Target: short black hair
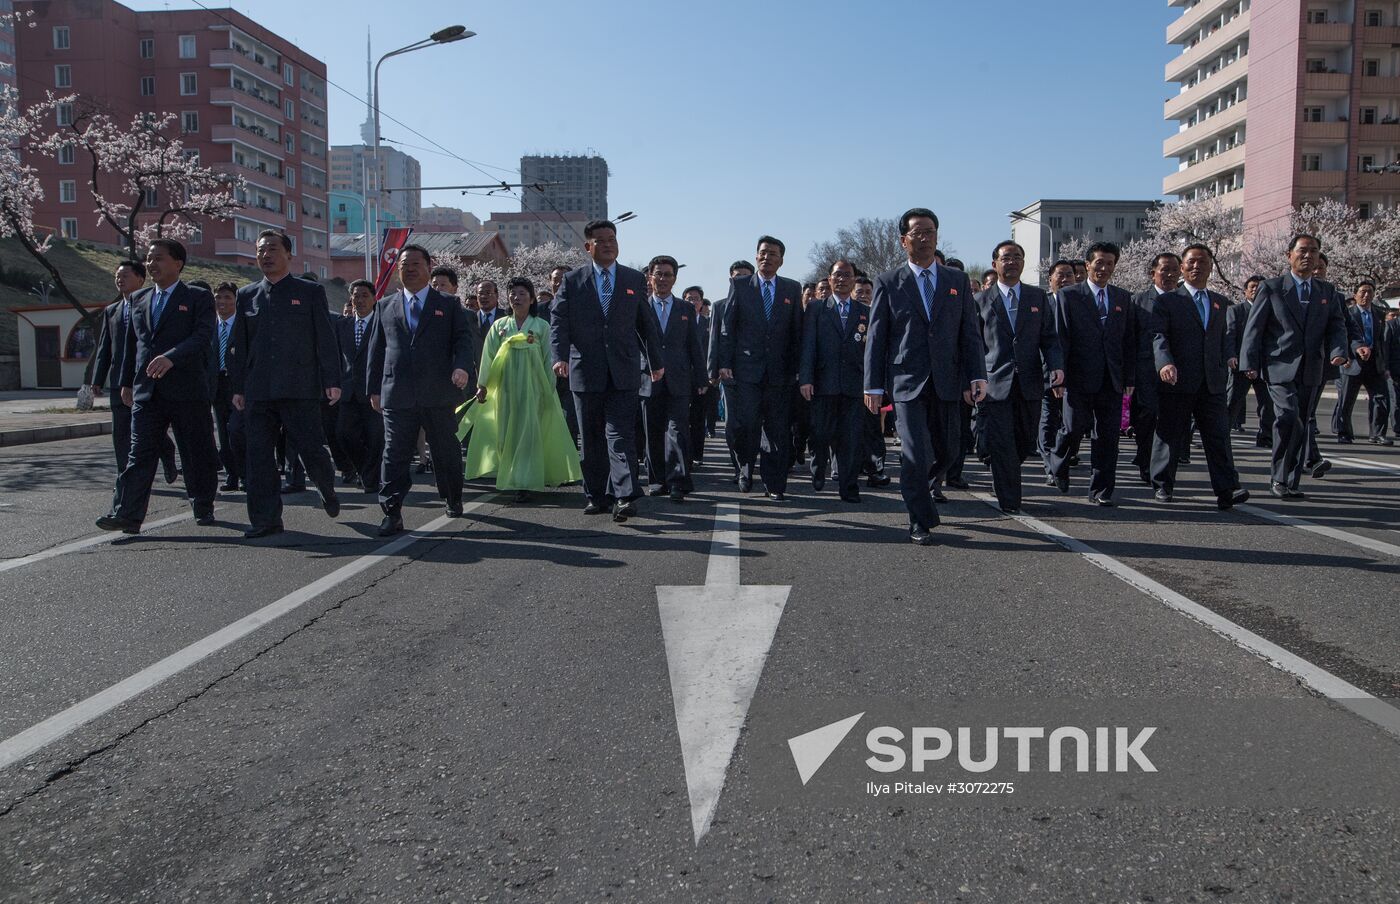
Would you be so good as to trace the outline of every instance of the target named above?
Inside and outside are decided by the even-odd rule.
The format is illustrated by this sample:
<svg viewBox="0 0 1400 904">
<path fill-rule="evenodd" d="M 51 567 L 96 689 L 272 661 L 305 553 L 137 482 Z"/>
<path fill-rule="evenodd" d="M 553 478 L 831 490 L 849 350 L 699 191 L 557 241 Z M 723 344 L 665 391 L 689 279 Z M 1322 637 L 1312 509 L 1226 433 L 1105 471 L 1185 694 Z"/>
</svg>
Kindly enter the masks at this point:
<svg viewBox="0 0 1400 904">
<path fill-rule="evenodd" d="M 458 275 L 456 270 L 450 267 L 443 265 L 433 268 L 430 274 L 430 278 L 441 276 L 446 278 L 455 290 L 458 285 Z"/>
<path fill-rule="evenodd" d="M 857 274 L 859 270 L 852 261 L 846 258 L 839 258 L 832 261 L 828 273 L 836 268 L 837 265 L 844 264 L 851 268 L 853 275 Z M 823 281 L 829 282 L 829 278 L 823 278 Z"/>
<path fill-rule="evenodd" d="M 1291 238 L 1286 249 L 1290 253 L 1294 250 L 1298 242 L 1304 239 L 1310 239 L 1317 244 L 1320 252 L 1322 245 L 1321 240 L 1314 235 L 1307 233 L 1296 233 Z"/>
<path fill-rule="evenodd" d="M 597 231 L 604 229 L 609 229 L 616 233 L 616 226 L 612 221 L 605 219 L 594 219 L 586 223 L 584 227 L 584 235 L 585 239 L 592 239 Z"/>
<path fill-rule="evenodd" d="M 746 269 L 753 273 L 756 269 L 755 265 L 746 260 L 737 260 L 730 265 L 729 270 L 731 275 L 737 270 L 742 269 Z"/>
<path fill-rule="evenodd" d="M 679 269 L 679 265 L 674 257 L 667 255 L 656 255 L 648 263 L 646 269 L 646 273 L 651 273 L 654 267 L 664 264 L 669 264 L 673 270 L 673 274 L 678 274 Z"/>
<path fill-rule="evenodd" d="M 994 263 L 999 255 L 1000 250 L 1004 247 L 1012 246 L 1018 249 L 1024 258 L 1026 253 L 1025 248 L 1016 241 L 1007 239 L 995 245 L 991 258 Z"/>
<path fill-rule="evenodd" d="M 964 262 L 957 258 L 951 258 L 946 260 L 945 265 L 950 268 L 965 271 L 966 269 Z"/>
<path fill-rule="evenodd" d="M 143 262 L 131 259 L 121 261 L 115 269 L 118 271 L 124 268 L 130 269 L 144 280 L 147 275 L 147 271 Z"/>
<path fill-rule="evenodd" d="M 1061 258 L 1054 261 L 1049 268 L 1049 272 L 1053 272 L 1057 268 L 1061 266 L 1066 266 L 1073 270 L 1074 268 L 1074 263 L 1067 259 Z"/>
<path fill-rule="evenodd" d="M 693 291 L 700 293 L 703 301 L 704 294 L 703 289 L 697 285 L 686 287 L 681 294 L 683 298 L 687 294 Z"/>
<path fill-rule="evenodd" d="M 1247 287 L 1249 283 L 1254 282 L 1262 283 L 1265 279 L 1265 277 L 1258 274 L 1254 274 L 1247 278 L 1245 284 Z"/>
<path fill-rule="evenodd" d="M 816 282 L 808 282 L 802 284 L 802 289 L 804 292 L 810 290 L 815 292 L 816 286 Z"/>
<path fill-rule="evenodd" d="M 858 285 L 869 285 L 873 286 L 873 280 L 869 277 L 863 274 L 856 276 L 855 283 Z"/>
<path fill-rule="evenodd" d="M 1202 243 L 1191 243 L 1184 248 L 1181 255 L 1181 260 L 1188 253 L 1194 250 L 1203 251 L 1212 262 L 1215 258 L 1212 250 L 1206 245 Z"/>
<path fill-rule="evenodd" d="M 1075 259 L 1068 261 L 1073 268 L 1087 267 L 1087 261 L 1084 259 Z"/>
<path fill-rule="evenodd" d="M 179 261 L 183 266 L 187 261 L 187 252 L 183 244 L 176 240 L 168 238 L 158 238 L 151 240 L 148 244 L 148 248 L 159 247 L 164 249 L 173 258 Z"/>
<path fill-rule="evenodd" d="M 940 263 L 946 263 L 946 256 L 941 249 L 935 249 L 934 254 L 936 260 Z"/>
<path fill-rule="evenodd" d="M 1320 260 L 1325 264 L 1331 263 L 1325 253 L 1320 250 L 1318 254 Z"/>
<path fill-rule="evenodd" d="M 224 281 L 219 284 L 215 290 L 214 294 L 220 294 L 226 292 L 230 292 L 236 294 L 238 290 L 238 286 L 234 283 L 230 281 Z"/>
<path fill-rule="evenodd" d="M 1370 286 L 1374 291 L 1376 288 L 1376 284 L 1372 281 L 1368 279 L 1363 279 L 1356 284 L 1355 290 L 1358 291 L 1364 286 Z"/>
<path fill-rule="evenodd" d="M 292 251 L 291 239 L 283 232 L 275 229 L 264 229 L 259 233 L 255 242 L 260 242 L 263 238 L 271 236 L 278 238 L 286 251 L 290 254 Z"/>
<path fill-rule="evenodd" d="M 764 244 L 768 244 L 776 246 L 784 257 L 786 252 L 784 243 L 780 240 L 770 235 L 761 235 L 758 239 L 755 245 L 756 249 Z"/>
<path fill-rule="evenodd" d="M 499 293 L 499 285 L 493 279 L 481 279 L 475 284 L 479 287 L 483 285 L 489 285 Z M 472 294 L 478 294 L 477 292 Z"/>
<path fill-rule="evenodd" d="M 348 291 L 353 294 L 354 290 L 362 287 L 368 289 L 372 294 L 374 291 L 374 285 L 369 280 L 361 278 L 351 282 L 348 287 Z"/>
<path fill-rule="evenodd" d="M 415 251 L 421 254 L 424 258 L 427 265 L 431 267 L 433 262 L 432 254 L 426 248 L 419 244 L 415 243 L 411 243 L 404 246 L 401 250 L 398 256 L 398 260 L 402 260 L 410 251 Z"/>
<path fill-rule="evenodd" d="M 1117 244 L 1105 241 L 1093 242 L 1085 251 L 1086 267 L 1088 260 L 1092 260 L 1096 254 L 1108 254 L 1112 255 L 1116 263 L 1121 257 L 1121 249 Z"/>
<path fill-rule="evenodd" d="M 213 294 L 213 287 L 206 280 L 200 279 L 196 279 L 187 283 L 189 286 L 202 289 Z"/>
<path fill-rule="evenodd" d="M 898 225 L 900 236 L 906 234 L 909 230 L 909 220 L 919 217 L 932 219 L 935 229 L 939 229 L 939 222 L 937 217 L 930 209 L 921 207 L 916 207 L 908 210 L 900 217 Z"/>
<path fill-rule="evenodd" d="M 561 264 L 557 264 L 550 269 L 550 274 L 558 270 L 562 270 L 567 273 L 570 269 L 567 265 Z"/>
<path fill-rule="evenodd" d="M 1160 261 L 1164 258 L 1174 258 L 1180 266 L 1182 258 L 1173 252 L 1161 252 L 1154 257 L 1148 267 L 1148 276 L 1152 275 L 1158 268 Z"/>
</svg>

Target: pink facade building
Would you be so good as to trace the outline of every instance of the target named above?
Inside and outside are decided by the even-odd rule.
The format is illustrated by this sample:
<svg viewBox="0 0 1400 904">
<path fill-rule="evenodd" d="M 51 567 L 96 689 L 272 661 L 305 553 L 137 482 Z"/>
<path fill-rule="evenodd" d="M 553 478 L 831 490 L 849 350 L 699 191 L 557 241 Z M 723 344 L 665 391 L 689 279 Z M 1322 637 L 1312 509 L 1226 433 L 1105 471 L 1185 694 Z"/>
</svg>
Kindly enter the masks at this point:
<svg viewBox="0 0 1400 904">
<path fill-rule="evenodd" d="M 239 199 L 243 205 L 232 220 L 203 222 L 200 234 L 188 244 L 190 255 L 253 266 L 255 236 L 264 228 L 284 230 L 294 242 L 294 271 L 330 276 L 326 65 L 233 9 L 135 12 L 111 0 L 20 0 L 16 10 L 32 10 L 35 26 L 16 29 L 21 104 L 40 101 L 48 89 L 99 106 L 123 123 L 144 112 L 177 114 L 182 139 L 206 164 L 244 177 L 247 184 Z M 115 232 L 98 222 L 85 188 L 89 163 L 72 153 L 57 160 L 35 158 L 46 193 L 36 212 L 36 223 L 69 239 L 118 242 Z M 54 126 L 73 111 L 60 109 Z"/>
</svg>

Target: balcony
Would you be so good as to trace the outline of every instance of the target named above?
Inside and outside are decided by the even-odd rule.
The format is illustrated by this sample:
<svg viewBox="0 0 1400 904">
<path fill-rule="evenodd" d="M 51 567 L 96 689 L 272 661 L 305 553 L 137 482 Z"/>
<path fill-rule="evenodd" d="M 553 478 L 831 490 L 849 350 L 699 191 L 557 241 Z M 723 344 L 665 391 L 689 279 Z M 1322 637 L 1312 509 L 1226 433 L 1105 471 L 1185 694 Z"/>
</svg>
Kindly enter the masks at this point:
<svg viewBox="0 0 1400 904">
<path fill-rule="evenodd" d="M 1201 42 L 1172 60 L 1165 66 L 1165 80 L 1169 82 L 1180 82 L 1196 67 L 1247 33 L 1249 28 L 1250 12 L 1245 12 Z"/>
<path fill-rule="evenodd" d="M 1299 122 L 1298 127 L 1298 135 L 1300 139 L 1323 142 L 1340 141 L 1346 141 L 1349 123 L 1345 122 Z"/>
<path fill-rule="evenodd" d="M 266 78 L 271 74 L 275 74 L 279 71 L 271 66 L 260 64 L 251 56 L 232 49 L 218 49 L 210 52 L 209 64 L 211 68 L 238 68 L 252 75 L 262 78 Z"/>
<path fill-rule="evenodd" d="M 280 174 L 242 165 L 236 163 L 215 164 L 215 168 L 231 176 L 240 176 L 248 183 L 278 194 L 283 194 L 287 191 L 287 187 Z"/>
<path fill-rule="evenodd" d="M 1392 45 L 1400 43 L 1400 27 L 1390 26 L 1366 26 L 1361 31 L 1362 41 L 1366 44 Z"/>
<path fill-rule="evenodd" d="M 1400 144 L 1400 123 L 1376 123 L 1357 125 L 1356 132 L 1358 143 L 1365 144 Z"/>
<path fill-rule="evenodd" d="M 279 65 L 280 55 L 264 45 L 259 48 L 249 49 L 239 42 L 236 37 L 231 42 L 231 51 L 247 60 L 249 64 L 262 68 L 274 73 L 280 73 Z"/>
<path fill-rule="evenodd" d="M 1361 89 L 1363 97 L 1371 97 L 1381 95 L 1400 95 L 1400 77 L 1370 76 L 1363 76 L 1361 83 Z"/>
<path fill-rule="evenodd" d="M 1237 5 L 1238 0 L 1202 0 L 1197 6 L 1187 11 L 1179 18 L 1166 27 L 1166 43 L 1171 44 L 1182 44 L 1206 22 L 1218 16 L 1225 10 Z"/>
<path fill-rule="evenodd" d="M 216 238 L 215 243 L 215 256 L 235 256 L 251 258 L 256 258 L 255 246 L 254 242 L 230 238 Z"/>
<path fill-rule="evenodd" d="M 218 124 L 211 127 L 211 140 L 216 143 L 240 142 L 280 161 L 283 159 L 284 148 L 279 142 L 270 140 L 256 133 L 232 124 Z"/>
<path fill-rule="evenodd" d="M 276 103 L 268 101 L 263 97 L 251 93 L 245 90 L 228 86 L 219 86 L 210 89 L 210 104 L 218 106 L 236 105 L 256 114 L 266 116 L 272 116 L 268 108 L 276 108 Z"/>
<path fill-rule="evenodd" d="M 1170 120 L 1187 119 L 1192 108 L 1215 95 L 1222 93 L 1247 76 L 1247 56 L 1223 68 L 1210 77 L 1198 83 L 1193 87 L 1167 100 L 1164 106 L 1164 118 Z"/>
<path fill-rule="evenodd" d="M 1340 170 L 1318 170 L 1316 171 L 1305 171 L 1297 173 L 1297 188 L 1312 193 L 1334 194 L 1342 192 L 1345 188 L 1347 172 Z"/>
<path fill-rule="evenodd" d="M 1306 92 L 1321 94 L 1348 94 L 1350 90 L 1351 75 L 1347 73 L 1320 73 L 1310 72 L 1303 75 L 1303 88 Z"/>
<path fill-rule="evenodd" d="M 302 130 L 324 141 L 328 138 L 326 125 L 324 121 L 319 123 L 307 116 L 304 107 L 300 118 Z"/>
<path fill-rule="evenodd" d="M 287 223 L 286 217 L 279 210 L 257 206 L 255 202 L 243 202 L 243 206 L 234 214 L 240 218 L 271 227 L 285 230 Z"/>
<path fill-rule="evenodd" d="M 1400 193 L 1400 172 L 1384 172 L 1380 173 L 1358 173 L 1355 185 L 1356 191 L 1360 192 L 1383 193 Z"/>
<path fill-rule="evenodd" d="M 1237 103 L 1223 111 L 1205 119 L 1184 131 L 1180 132 L 1164 141 L 1163 154 L 1168 157 L 1175 156 L 1194 145 L 1202 143 L 1214 136 L 1242 124 L 1246 117 L 1248 100 Z"/>
<path fill-rule="evenodd" d="M 1163 194 L 1180 194 L 1189 186 L 1212 179 L 1221 174 L 1242 166 L 1245 160 L 1245 145 L 1241 144 L 1233 148 L 1198 162 L 1163 179 Z"/>
<path fill-rule="evenodd" d="M 1324 24 L 1304 24 L 1303 29 L 1303 38 L 1305 43 L 1317 47 L 1326 47 L 1349 46 L 1352 41 L 1352 34 L 1353 26 L 1349 23 L 1328 23 Z"/>
</svg>

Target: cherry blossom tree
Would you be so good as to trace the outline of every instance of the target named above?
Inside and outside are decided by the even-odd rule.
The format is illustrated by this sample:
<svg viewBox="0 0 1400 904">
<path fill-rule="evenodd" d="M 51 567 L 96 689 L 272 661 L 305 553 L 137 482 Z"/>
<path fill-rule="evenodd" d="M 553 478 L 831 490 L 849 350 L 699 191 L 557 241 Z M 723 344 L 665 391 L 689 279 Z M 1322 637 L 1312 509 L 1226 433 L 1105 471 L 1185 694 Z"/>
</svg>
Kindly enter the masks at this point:
<svg viewBox="0 0 1400 904">
<path fill-rule="evenodd" d="M 464 299 L 481 281 L 494 281 L 502 288 L 501 304 L 505 304 L 504 289 L 508 280 L 517 276 L 529 277 L 538 292 L 549 286 L 549 273 L 556 267 L 561 265 L 569 269 L 583 265 L 588 259 L 582 250 L 552 241 L 544 244 L 520 249 L 502 266 L 488 262 L 469 262 L 447 255 L 435 255 L 434 264 L 452 267 L 459 274 L 459 296 Z"/>
</svg>

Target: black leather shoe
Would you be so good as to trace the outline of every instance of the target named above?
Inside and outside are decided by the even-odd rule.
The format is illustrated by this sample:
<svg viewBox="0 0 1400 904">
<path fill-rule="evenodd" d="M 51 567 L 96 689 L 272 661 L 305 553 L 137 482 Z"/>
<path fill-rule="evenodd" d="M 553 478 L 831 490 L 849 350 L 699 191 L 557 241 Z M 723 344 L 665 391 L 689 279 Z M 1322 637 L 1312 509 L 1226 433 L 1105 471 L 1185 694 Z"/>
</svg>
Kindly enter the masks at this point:
<svg viewBox="0 0 1400 904">
<path fill-rule="evenodd" d="M 1021 510 L 1019 507 L 1009 506 L 998 507 L 1002 513 L 1009 516 L 1021 515 Z"/>
<path fill-rule="evenodd" d="M 381 522 L 377 532 L 378 536 L 384 537 L 396 535 L 404 530 L 404 522 L 400 516 L 392 515 L 386 515 Z"/>
<path fill-rule="evenodd" d="M 1169 503 L 1173 501 L 1172 494 L 1164 489 L 1159 488 L 1154 493 L 1154 498 L 1157 502 L 1164 503 Z"/>
<path fill-rule="evenodd" d="M 786 500 L 786 494 L 780 491 L 769 494 L 765 494 L 771 496 L 772 500 L 776 502 L 782 502 Z"/>
<path fill-rule="evenodd" d="M 625 500 L 618 500 L 615 504 L 613 508 L 612 518 L 614 522 L 620 523 L 624 522 L 630 517 L 637 515 L 637 509 L 633 502 Z"/>
<path fill-rule="evenodd" d="M 279 491 L 283 494 L 293 494 L 307 491 L 307 486 L 304 484 L 284 484 Z"/>
<path fill-rule="evenodd" d="M 944 481 L 946 486 L 958 489 L 965 490 L 970 489 L 970 484 L 965 480 L 961 478 L 948 478 Z"/>
<path fill-rule="evenodd" d="M 909 536 L 911 542 L 916 545 L 923 546 L 929 546 L 933 544 L 933 538 L 930 531 L 921 527 L 912 527 Z"/>
<path fill-rule="evenodd" d="M 677 504 L 683 503 L 685 499 L 685 493 L 677 489 L 672 489 L 669 493 L 669 498 L 670 502 Z"/>
<path fill-rule="evenodd" d="M 1053 485 L 1058 489 L 1061 494 L 1068 495 L 1069 491 L 1069 481 L 1067 477 L 1066 478 L 1052 477 Z"/>
<path fill-rule="evenodd" d="M 1076 455 L 1071 455 L 1068 459 L 1068 465 L 1071 467 L 1076 467 L 1080 465 L 1080 458 Z"/>
<path fill-rule="evenodd" d="M 460 503 L 454 504 L 446 504 L 445 511 L 447 516 L 453 518 L 459 518 L 463 517 L 463 508 Z"/>
<path fill-rule="evenodd" d="M 270 524 L 259 527 L 254 527 L 244 532 L 243 536 L 247 539 L 257 539 L 282 533 L 284 529 L 283 524 Z"/>
<path fill-rule="evenodd" d="M 1229 495 L 1218 497 L 1217 501 L 1217 505 L 1220 510 L 1228 510 L 1237 505 L 1242 504 L 1248 501 L 1250 497 L 1249 491 L 1242 489 L 1238 489 Z"/>
<path fill-rule="evenodd" d="M 946 503 L 949 501 L 947 496 L 940 490 L 935 490 L 931 491 L 931 496 L 934 502 L 940 504 Z"/>
<path fill-rule="evenodd" d="M 888 475 L 882 474 L 871 475 L 867 479 L 867 487 L 876 488 L 887 486 L 891 483 L 891 479 Z"/>
<path fill-rule="evenodd" d="M 97 527 L 106 531 L 120 531 L 127 534 L 139 534 L 141 523 L 137 521 L 118 517 L 112 514 L 101 516 L 95 523 Z"/>
<path fill-rule="evenodd" d="M 862 502 L 862 498 L 858 492 L 854 492 L 850 493 L 844 493 L 840 495 L 840 501 L 853 504 L 859 504 Z"/>
<path fill-rule="evenodd" d="M 1152 481 L 1149 473 L 1146 468 L 1139 468 L 1140 477 L 1145 486 L 1152 486 Z"/>
<path fill-rule="evenodd" d="M 1275 482 L 1270 482 L 1270 493 L 1275 497 L 1281 499 L 1285 499 L 1289 498 L 1289 492 L 1286 486 L 1281 483 Z"/>
<path fill-rule="evenodd" d="M 823 476 L 814 476 L 812 479 L 812 487 L 814 491 L 819 492 L 823 490 L 827 479 Z"/>
<path fill-rule="evenodd" d="M 583 510 L 583 514 L 591 516 L 605 513 L 604 512 L 604 507 L 596 502 L 588 502 Z"/>
<path fill-rule="evenodd" d="M 1101 507 L 1112 507 L 1114 504 L 1109 497 L 1099 494 L 1089 496 L 1089 501 L 1094 504 Z"/>
<path fill-rule="evenodd" d="M 180 472 L 178 468 L 173 466 L 164 466 L 164 478 L 167 484 L 173 485 L 179 478 Z"/>
<path fill-rule="evenodd" d="M 653 497 L 667 496 L 669 493 L 668 489 L 664 486 L 657 486 L 648 491 L 648 494 Z"/>
<path fill-rule="evenodd" d="M 239 490 L 239 482 L 235 479 L 230 479 L 220 486 L 222 492 L 231 492 Z"/>
<path fill-rule="evenodd" d="M 1378 436 L 1371 436 L 1368 441 L 1373 445 L 1388 446 L 1394 446 L 1394 441 L 1388 437 Z"/>
<path fill-rule="evenodd" d="M 323 509 L 329 517 L 334 518 L 339 515 L 341 508 L 340 501 L 337 495 L 333 494 L 327 497 L 322 500 Z"/>
<path fill-rule="evenodd" d="M 1322 459 L 1311 470 L 1311 477 L 1315 479 L 1321 479 L 1331 470 L 1332 464 L 1330 460 Z"/>
<path fill-rule="evenodd" d="M 198 506 L 193 508 L 196 524 L 203 526 L 209 526 L 215 524 L 215 519 L 213 506 Z"/>
<path fill-rule="evenodd" d="M 750 493 L 752 490 L 752 478 L 739 477 L 737 482 L 738 488 L 741 493 Z"/>
<path fill-rule="evenodd" d="M 1354 444 L 1354 439 L 1350 436 L 1337 436 L 1334 441 L 1340 444 Z"/>
</svg>

